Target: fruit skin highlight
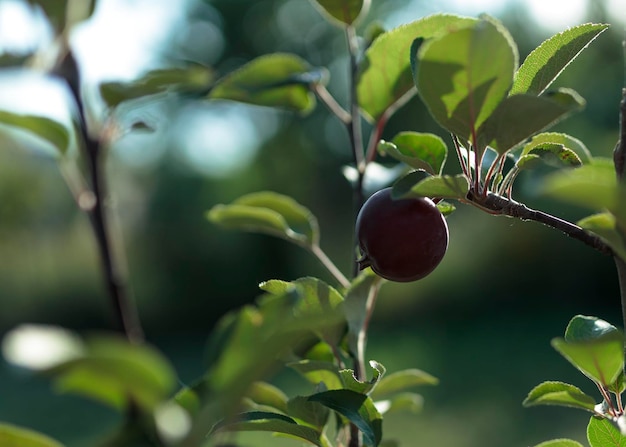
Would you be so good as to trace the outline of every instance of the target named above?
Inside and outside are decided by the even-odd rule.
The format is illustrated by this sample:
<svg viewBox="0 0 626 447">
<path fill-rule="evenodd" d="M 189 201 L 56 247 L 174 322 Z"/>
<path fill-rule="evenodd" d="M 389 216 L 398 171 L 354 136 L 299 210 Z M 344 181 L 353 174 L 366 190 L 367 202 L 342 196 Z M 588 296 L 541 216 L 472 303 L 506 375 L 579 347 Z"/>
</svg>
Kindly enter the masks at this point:
<svg viewBox="0 0 626 447">
<path fill-rule="evenodd" d="M 449 236 L 447 222 L 433 201 L 427 198 L 411 198 L 394 200 L 391 196 L 392 187 L 388 187 L 373 194 L 364 204 L 358 214 L 356 221 L 356 235 L 362 256 L 358 261 L 361 270 L 369 266 L 378 275 L 391 281 L 400 282 L 408 282 L 421 279 L 428 275 L 439 265 L 447 250 Z"/>
</svg>

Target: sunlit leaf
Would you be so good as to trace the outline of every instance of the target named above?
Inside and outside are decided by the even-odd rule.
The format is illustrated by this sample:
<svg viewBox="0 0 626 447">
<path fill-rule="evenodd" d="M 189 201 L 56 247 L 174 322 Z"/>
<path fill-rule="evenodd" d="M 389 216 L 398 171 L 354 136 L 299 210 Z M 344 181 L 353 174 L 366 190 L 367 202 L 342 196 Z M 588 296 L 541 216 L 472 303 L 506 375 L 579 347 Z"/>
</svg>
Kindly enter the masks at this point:
<svg viewBox="0 0 626 447">
<path fill-rule="evenodd" d="M 284 392 L 277 387 L 269 383 L 261 381 L 253 382 L 245 396 L 257 404 L 273 408 L 281 412 L 286 413 L 287 411 L 287 403 L 288 399 Z"/>
<path fill-rule="evenodd" d="M 99 85 L 100 93 L 102 98 L 108 107 L 112 108 L 124 101 L 161 93 L 170 92 L 191 92 L 207 90 L 214 80 L 214 75 L 211 69 L 200 65 L 193 65 L 193 66 L 181 68 L 170 68 L 153 70 L 145 74 L 138 79 L 128 83 L 118 82 L 106 82 Z"/>
<path fill-rule="evenodd" d="M 591 417 L 587 427 L 587 438 L 591 447 L 626 447 L 626 437 L 620 431 L 615 424 L 604 418 Z"/>
<path fill-rule="evenodd" d="M 327 318 L 328 324 L 322 331 L 316 331 L 321 339 L 329 343 L 334 344 L 338 343 L 343 334 L 345 323 L 343 319 L 338 317 L 344 313 L 341 308 L 344 300 L 342 295 L 334 288 L 318 278 L 310 277 L 303 277 L 294 281 L 288 282 L 277 280 L 272 280 L 266 281 L 260 284 L 260 288 L 265 291 L 274 295 L 280 295 L 285 293 L 293 286 L 297 287 L 301 295 L 302 299 L 294 305 L 294 316 L 313 318 L 314 317 Z M 333 321 L 335 326 L 330 326 Z"/>
<path fill-rule="evenodd" d="M 423 397 L 419 394 L 407 392 L 397 393 L 385 400 L 376 401 L 375 403 L 376 407 L 381 414 L 386 415 L 393 412 L 397 412 L 401 411 L 413 413 L 415 414 L 421 412 L 424 402 Z"/>
<path fill-rule="evenodd" d="M 318 432 L 313 428 L 299 424 L 292 418 L 281 414 L 265 412 L 248 412 L 240 415 L 236 418 L 232 420 L 227 420 L 218 424 L 213 428 L 212 433 L 217 433 L 225 431 L 266 431 L 284 434 L 298 438 L 317 446 L 322 447 L 319 438 Z"/>
<path fill-rule="evenodd" d="M 415 55 L 410 52 L 415 40 L 419 38 L 427 39 L 451 30 L 473 23 L 476 19 L 448 14 L 435 14 L 398 27 L 379 35 L 365 53 L 360 69 L 360 75 L 358 81 L 358 92 L 359 104 L 367 117 L 372 121 L 376 121 L 392 106 L 396 107 L 414 95 L 414 85 L 409 58 L 413 59 Z"/>
<path fill-rule="evenodd" d="M 305 424 L 314 427 L 317 431 L 321 433 L 328 419 L 330 413 L 328 408 L 317 402 L 310 401 L 307 396 L 297 396 L 288 400 L 287 407 L 287 411 L 289 416 L 301 421 Z"/>
<path fill-rule="evenodd" d="M 606 212 L 592 215 L 579 220 L 576 224 L 583 228 L 596 234 L 610 246 L 614 253 L 618 254 L 623 260 L 626 260 L 626 242 L 622 233 L 617 226 L 617 222 L 615 216 L 610 213 Z"/>
<path fill-rule="evenodd" d="M 556 338 L 552 340 L 552 346 L 574 366 L 592 380 L 606 387 L 610 386 L 618 379 L 619 375 L 623 371 L 624 363 L 623 340 L 620 333 L 611 333 L 602 337 L 588 341 L 569 342 L 561 338 Z"/>
<path fill-rule="evenodd" d="M 603 339 L 608 336 L 621 336 L 620 331 L 613 325 L 604 320 L 594 316 L 576 315 L 569 322 L 565 332 L 565 340 L 568 342 L 580 342 L 593 341 Z"/>
<path fill-rule="evenodd" d="M 65 155 L 68 150 L 70 142 L 70 135 L 67 127 L 60 123 L 51 119 L 39 116 L 17 114 L 4 110 L 0 112 L 0 124 L 7 125 L 25 132 L 27 132 L 40 138 L 50 144 L 59 152 L 54 155 Z"/>
<path fill-rule="evenodd" d="M 546 441 L 539 444 L 534 447 L 584 447 L 583 445 L 576 441 L 568 439 L 553 439 L 555 440 Z"/>
<path fill-rule="evenodd" d="M 402 196 L 403 198 L 414 197 L 448 198 L 455 199 L 464 198 L 467 194 L 469 190 L 468 178 L 461 174 L 453 176 L 448 175 L 438 176 L 431 176 L 424 179 L 416 184 L 406 193 Z"/>
<path fill-rule="evenodd" d="M 207 219 L 226 228 L 244 230 L 269 234 L 309 245 L 317 244 L 319 237 L 319 228 L 317 219 L 309 210 L 290 197 L 272 192 L 265 191 L 248 194 L 239 198 L 229 205 L 215 205 L 207 214 Z"/>
<path fill-rule="evenodd" d="M 287 366 L 299 373 L 314 385 L 321 383 L 329 390 L 338 389 L 343 389 L 343 382 L 340 376 L 338 367 L 335 363 L 323 361 L 305 360 L 288 363 Z"/>
<path fill-rule="evenodd" d="M 416 169 L 422 169 L 433 175 L 440 174 L 446 160 L 448 151 L 447 146 L 442 138 L 434 134 L 405 131 L 398 134 L 389 142 L 382 140 L 378 146 L 378 150 L 381 155 L 388 155 Z"/>
<path fill-rule="evenodd" d="M 323 15 L 332 21 L 344 25 L 351 25 L 361 17 L 366 15 L 369 9 L 372 0 L 313 0 L 313 2 L 323 13 Z"/>
<path fill-rule="evenodd" d="M 540 97 L 523 94 L 510 96 L 503 100 L 488 118 L 479 132 L 479 139 L 483 145 L 488 145 L 502 154 L 512 149 L 537 133 L 546 129 L 574 112 L 581 110 L 586 103 L 576 92 L 566 89 L 561 89 L 555 92 L 551 92 Z"/>
<path fill-rule="evenodd" d="M 518 53 L 514 42 L 507 30 L 498 22 L 491 18 L 485 17 L 473 25 L 450 32 L 442 36 L 425 42 L 419 49 L 417 60 L 416 85 L 419 93 L 432 115 L 441 126 L 458 136 L 464 141 L 469 141 L 475 133 L 496 108 L 508 91 L 517 67 Z"/>
<path fill-rule="evenodd" d="M 518 169 L 532 169 L 538 164 L 545 164 L 559 168 L 565 168 L 578 167 L 583 163 L 575 152 L 565 147 L 561 144 L 555 143 L 542 143 L 531 146 L 525 146 L 519 159 L 516 164 Z"/>
<path fill-rule="evenodd" d="M 557 405 L 582 409 L 593 413 L 596 402 L 592 397 L 586 394 L 576 386 L 565 383 L 553 381 L 546 381 L 532 389 L 522 404 L 525 406 L 546 405 Z"/>
<path fill-rule="evenodd" d="M 319 402 L 342 415 L 359 428 L 363 436 L 364 445 L 370 447 L 375 447 L 380 443 L 382 435 L 382 417 L 376 408 L 373 402 L 368 396 L 348 390 L 332 390 L 314 394 L 308 398 L 312 401 Z"/>
<path fill-rule="evenodd" d="M 553 132 L 544 132 L 533 136 L 529 142 L 525 145 L 523 150 L 527 150 L 528 147 L 532 148 L 533 147 L 545 143 L 561 144 L 566 148 L 572 150 L 580 159 L 583 164 L 586 164 L 590 162 L 592 157 L 590 152 L 583 142 L 576 138 L 563 133 Z"/>
<path fill-rule="evenodd" d="M 321 78 L 317 75 L 320 71 L 313 68 L 305 61 L 295 55 L 282 53 L 275 53 L 256 58 L 240 68 L 218 80 L 208 96 L 209 99 L 225 99 L 263 106 L 278 107 L 305 113 L 311 112 L 315 105 L 315 98 L 309 87 L 310 84 Z"/>
<path fill-rule="evenodd" d="M 376 386 L 384 375 L 386 371 L 383 365 L 375 361 L 370 361 L 369 364 L 373 371 L 372 379 L 368 380 L 360 380 L 355 377 L 353 369 L 346 369 L 339 371 L 344 384 L 344 388 L 353 391 L 363 394 L 369 394 Z"/>
<path fill-rule="evenodd" d="M 407 369 L 385 375 L 380 381 L 372 393 L 372 398 L 376 400 L 418 386 L 429 385 L 437 385 L 440 381 L 431 375 L 419 369 Z"/>
<path fill-rule="evenodd" d="M 0 423 L 0 445 L 4 447 L 63 447 L 62 444 L 42 434 L 29 429 L 24 428 L 4 423 Z"/>
<path fill-rule="evenodd" d="M 600 34 L 609 27 L 604 24 L 582 24 L 568 29 L 549 38 L 529 54 L 515 75 L 515 79 L 510 94 L 513 95 L 523 93 L 538 95 L 544 92 L 569 64 Z"/>
</svg>

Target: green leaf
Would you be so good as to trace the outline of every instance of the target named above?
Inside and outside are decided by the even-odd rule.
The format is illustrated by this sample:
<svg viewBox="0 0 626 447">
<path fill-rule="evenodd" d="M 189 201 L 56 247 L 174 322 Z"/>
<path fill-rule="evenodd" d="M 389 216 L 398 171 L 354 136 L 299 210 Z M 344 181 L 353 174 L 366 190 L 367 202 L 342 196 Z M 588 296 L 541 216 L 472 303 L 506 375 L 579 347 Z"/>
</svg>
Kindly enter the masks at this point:
<svg viewBox="0 0 626 447">
<path fill-rule="evenodd" d="M 469 141 L 475 132 L 493 112 L 509 90 L 518 61 L 517 47 L 507 30 L 494 19 L 486 17 L 473 25 L 458 29 L 424 43 L 418 51 L 416 81 L 418 92 L 434 118 L 440 125 L 465 141 Z"/>
<path fill-rule="evenodd" d="M 420 412 L 423 408 L 424 398 L 420 395 L 415 393 L 405 392 L 396 394 L 388 399 L 375 402 L 376 407 L 381 414 L 385 415 L 393 412 L 404 411 L 416 414 Z"/>
<path fill-rule="evenodd" d="M 294 307 L 294 315 L 297 316 L 311 318 L 315 317 L 327 319 L 328 323 L 321 331 L 316 331 L 321 339 L 331 344 L 337 344 L 343 335 L 345 323 L 341 307 L 344 300 L 342 295 L 334 288 L 318 278 L 310 277 L 304 277 L 291 282 L 287 282 L 278 280 L 270 280 L 262 283 L 258 286 L 263 290 L 274 295 L 280 295 L 285 293 L 293 286 L 297 287 L 300 293 L 302 298 Z M 331 322 L 336 323 L 331 327 Z"/>
<path fill-rule="evenodd" d="M 322 11 L 324 16 L 331 21 L 343 25 L 351 25 L 359 19 L 367 14 L 372 0 L 313 0 L 313 3 Z"/>
<path fill-rule="evenodd" d="M 626 438 L 612 422 L 604 418 L 591 417 L 587 429 L 587 438 L 591 447 L 626 447 Z"/>
<path fill-rule="evenodd" d="M 555 132 L 545 132 L 533 136 L 529 143 L 523 147 L 525 151 L 527 147 L 536 146 L 545 143 L 559 144 L 575 152 L 583 164 L 586 164 L 590 162 L 592 158 L 591 154 L 587 147 L 579 140 L 567 134 Z"/>
<path fill-rule="evenodd" d="M 511 96 L 503 100 L 488 118 L 479 132 L 479 140 L 481 145 L 487 145 L 503 154 L 519 145 L 535 134 L 553 125 L 575 111 L 581 110 L 586 102 L 574 91 L 566 89 L 561 89 L 555 92 L 551 92 L 540 97 L 523 94 Z"/>
<path fill-rule="evenodd" d="M 389 374 L 382 378 L 372 393 L 372 398 L 376 400 L 417 386 L 428 385 L 438 385 L 438 379 L 427 373 L 418 369 L 407 369 Z"/>
<path fill-rule="evenodd" d="M 584 374 L 592 380 L 605 387 L 610 387 L 623 375 L 624 365 L 623 337 L 621 332 L 614 326 L 596 317 L 578 315 L 571 319 L 566 329 L 564 339 L 558 338 L 552 341 L 552 346 Z"/>
<path fill-rule="evenodd" d="M 212 70 L 199 64 L 182 68 L 177 68 L 156 69 L 145 74 L 138 79 L 128 83 L 114 82 L 105 82 L 100 85 L 100 95 L 108 107 L 113 108 L 125 101 L 156 94 L 170 92 L 201 92 L 208 89 L 214 80 L 214 74 Z"/>
<path fill-rule="evenodd" d="M 240 197 L 230 205 L 219 204 L 213 207 L 206 215 L 209 220 L 226 228 L 265 233 L 310 246 L 319 243 L 319 227 L 317 219 L 309 210 L 288 196 L 267 191 L 253 193 Z"/>
<path fill-rule="evenodd" d="M 369 364 L 373 371 L 372 378 L 368 381 L 362 381 L 357 379 L 354 374 L 354 371 L 350 369 L 344 369 L 339 372 L 343 382 L 344 388 L 362 394 L 368 394 L 373 390 L 384 375 L 386 371 L 385 367 L 381 364 L 375 361 L 370 361 Z"/>
<path fill-rule="evenodd" d="M 325 425 L 328 420 L 329 412 L 328 408 L 317 402 L 310 401 L 308 397 L 304 396 L 296 396 L 288 401 L 287 405 L 288 409 L 288 415 L 301 421 L 305 424 L 315 428 L 320 433 L 322 432 Z"/>
<path fill-rule="evenodd" d="M 257 404 L 273 408 L 281 412 L 286 413 L 287 411 L 287 403 L 288 399 L 284 392 L 275 386 L 266 382 L 258 381 L 253 383 L 245 396 Z"/>
<path fill-rule="evenodd" d="M 322 447 L 319 439 L 319 435 L 317 431 L 310 427 L 298 424 L 294 419 L 281 414 L 266 412 L 249 412 L 238 415 L 234 420 L 227 420 L 216 425 L 213 429 L 211 434 L 227 431 L 267 431 L 289 435 L 308 442 L 317 446 Z"/>
<path fill-rule="evenodd" d="M 599 24 L 583 24 L 569 29 L 553 36 L 545 41 L 526 57 L 524 62 L 516 73 L 513 85 L 509 94 L 513 95 L 523 93 L 538 95 L 542 94 L 571 62 L 600 34 L 607 29 L 609 25 Z"/>
<path fill-rule="evenodd" d="M 0 423 L 0 445 L 4 447 L 63 447 L 62 444 L 42 434 L 29 429 L 23 428 L 9 424 L 4 423 Z"/>
<path fill-rule="evenodd" d="M 617 222 L 615 216 L 610 213 L 606 212 L 592 215 L 579 220 L 576 224 L 583 228 L 596 234 L 610 246 L 614 253 L 618 254 L 623 260 L 626 260 L 626 242 L 621 232 L 617 226 Z"/>
<path fill-rule="evenodd" d="M 621 199 L 626 192 L 623 187 L 618 186 L 614 166 L 612 160 L 595 157 L 591 163 L 572 170 L 562 170 L 550 175 L 545 178 L 542 188 L 543 193 L 552 197 L 594 210 L 601 211 L 610 210 L 620 220 L 626 220 L 626 210 L 621 203 Z"/>
<path fill-rule="evenodd" d="M 583 164 L 577 154 L 573 151 L 564 147 L 562 144 L 554 143 L 539 143 L 541 144 L 526 145 L 523 150 L 521 155 L 516 164 L 518 169 L 532 169 L 538 163 L 544 163 L 557 168 L 567 168 L 578 167 Z"/>
<path fill-rule="evenodd" d="M 381 141 L 378 146 L 378 150 L 381 155 L 389 155 L 397 160 L 405 163 L 409 166 L 416 169 L 422 169 L 433 175 L 440 174 L 445 163 L 448 151 L 447 146 L 441 137 L 433 134 L 405 131 L 398 134 L 393 138 L 391 142 Z"/>
<path fill-rule="evenodd" d="M 582 409 L 593 413 L 596 404 L 595 400 L 577 387 L 566 383 L 554 381 L 548 381 L 542 383 L 531 390 L 523 403 L 524 406 L 547 405 L 557 405 Z"/>
<path fill-rule="evenodd" d="M 339 413 L 359 428 L 363 435 L 364 445 L 374 447 L 380 443 L 382 435 L 382 417 L 376 408 L 373 402 L 368 396 L 349 390 L 331 390 L 315 394 L 309 397 L 310 401 L 318 402 Z"/>
<path fill-rule="evenodd" d="M 401 26 L 388 31 L 377 37 L 366 51 L 360 67 L 360 74 L 357 87 L 359 103 L 366 117 L 372 121 L 378 121 L 391 107 L 395 108 L 407 101 L 414 95 L 414 84 L 411 71 L 411 61 L 416 55 L 410 53 L 414 42 L 418 38 L 426 39 L 434 37 L 450 30 L 468 25 L 476 21 L 476 19 L 447 14 L 435 14 Z"/>
<path fill-rule="evenodd" d="M 176 376 L 173 368 L 162 354 L 148 345 L 135 345 L 118 336 L 103 335 L 91 337 L 86 340 L 87 351 L 84 357 L 71 360 L 49 371 L 55 376 L 55 388 L 59 391 L 80 394 L 116 408 L 123 408 L 131 400 L 142 408 L 149 410 L 170 397 L 176 385 Z"/>
<path fill-rule="evenodd" d="M 565 340 L 568 342 L 581 342 L 594 341 L 614 336 L 621 337 L 620 331 L 613 325 L 597 317 L 581 315 L 576 315 L 569 322 L 565 332 Z"/>
<path fill-rule="evenodd" d="M 424 179 L 412 187 L 411 190 L 402 196 L 404 198 L 415 197 L 449 198 L 454 199 L 465 198 L 469 190 L 469 184 L 467 178 L 462 173 L 454 176 L 445 175 L 441 176 L 432 176 Z"/>
<path fill-rule="evenodd" d="M 392 198 L 397 199 L 403 198 L 408 194 L 410 194 L 412 188 L 423 180 L 432 176 L 424 170 L 418 169 L 410 172 L 396 181 L 392 187 Z"/>
<path fill-rule="evenodd" d="M 70 142 L 70 135 L 66 126 L 58 122 L 48 118 L 30 115 L 23 115 L 6 111 L 0 111 L 0 124 L 7 125 L 36 136 L 40 138 L 53 146 L 56 151 L 54 155 L 65 155 L 68 150 Z"/>
<path fill-rule="evenodd" d="M 546 441 L 539 444 L 534 447 L 584 447 L 583 445 L 576 441 L 568 439 L 553 439 L 555 440 Z"/>
<path fill-rule="evenodd" d="M 322 383 L 329 390 L 342 389 L 344 385 L 340 375 L 339 370 L 336 364 L 330 362 L 309 360 L 302 360 L 300 361 L 288 363 L 287 366 L 299 373 L 310 382 L 315 385 Z"/>
<path fill-rule="evenodd" d="M 216 82 L 208 97 L 210 99 L 225 99 L 263 106 L 278 107 L 299 112 L 305 114 L 311 111 L 315 105 L 315 98 L 308 85 L 319 79 L 320 70 L 313 69 L 307 62 L 295 55 L 283 53 L 275 53 L 256 58 L 235 71 L 228 74 Z"/>
</svg>

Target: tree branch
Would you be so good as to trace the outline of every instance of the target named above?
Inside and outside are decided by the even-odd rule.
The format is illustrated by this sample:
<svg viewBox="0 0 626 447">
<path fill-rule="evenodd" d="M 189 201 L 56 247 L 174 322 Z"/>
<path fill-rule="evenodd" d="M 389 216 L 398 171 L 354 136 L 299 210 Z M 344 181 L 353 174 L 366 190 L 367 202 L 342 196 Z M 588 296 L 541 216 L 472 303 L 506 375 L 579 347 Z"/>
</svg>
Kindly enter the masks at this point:
<svg viewBox="0 0 626 447">
<path fill-rule="evenodd" d="M 486 197 L 475 196 L 471 191 L 466 198 L 469 202 L 479 207 L 492 214 L 504 215 L 527 221 L 535 221 L 558 230 L 568 236 L 578 240 L 600 252 L 606 255 L 614 255 L 613 250 L 599 237 L 570 222 L 540 211 L 529 208 L 525 205 L 508 198 L 492 193 L 488 193 Z"/>
</svg>

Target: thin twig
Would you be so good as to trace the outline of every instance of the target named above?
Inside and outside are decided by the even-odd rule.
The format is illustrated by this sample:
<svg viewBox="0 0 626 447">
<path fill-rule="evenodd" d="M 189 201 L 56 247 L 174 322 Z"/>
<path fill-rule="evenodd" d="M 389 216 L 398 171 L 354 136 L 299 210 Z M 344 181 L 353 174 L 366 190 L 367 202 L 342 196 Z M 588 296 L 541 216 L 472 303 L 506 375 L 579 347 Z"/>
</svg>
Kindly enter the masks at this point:
<svg viewBox="0 0 626 447">
<path fill-rule="evenodd" d="M 81 82 L 78 68 L 72 52 L 68 49 L 61 62 L 53 73 L 65 80 L 73 96 L 77 109 L 78 128 L 83 145 L 87 171 L 90 182 L 91 192 L 89 203 L 78 201 L 78 205 L 88 214 L 97 243 L 109 298 L 113 307 L 119 328 L 131 342 L 141 342 L 143 338 L 143 331 L 134 304 L 128 295 L 119 270 L 119 264 L 115 261 L 113 253 L 113 246 L 108 228 L 104 203 L 106 196 L 105 180 L 102 170 L 102 162 L 103 158 L 101 142 L 89 133 L 85 109 L 81 93 Z"/>
<path fill-rule="evenodd" d="M 558 230 L 570 237 L 574 238 L 582 242 L 600 252 L 607 255 L 614 255 L 613 250 L 599 237 L 570 222 L 541 211 L 532 209 L 523 204 L 502 196 L 492 193 L 488 193 L 483 199 L 482 195 L 477 196 L 470 192 L 467 197 L 468 202 L 492 214 L 509 216 L 522 220 L 531 221 L 535 221 Z"/>
<path fill-rule="evenodd" d="M 319 245 L 315 244 L 307 248 L 316 256 L 316 257 L 322 264 L 335 278 L 341 285 L 342 287 L 347 288 L 350 286 L 350 282 L 336 266 L 332 261 L 321 248 Z"/>
<path fill-rule="evenodd" d="M 312 87 L 315 94 L 340 121 L 347 125 L 351 122 L 352 118 L 350 113 L 345 110 L 335 99 L 326 88 L 326 87 L 316 82 Z"/>
</svg>

